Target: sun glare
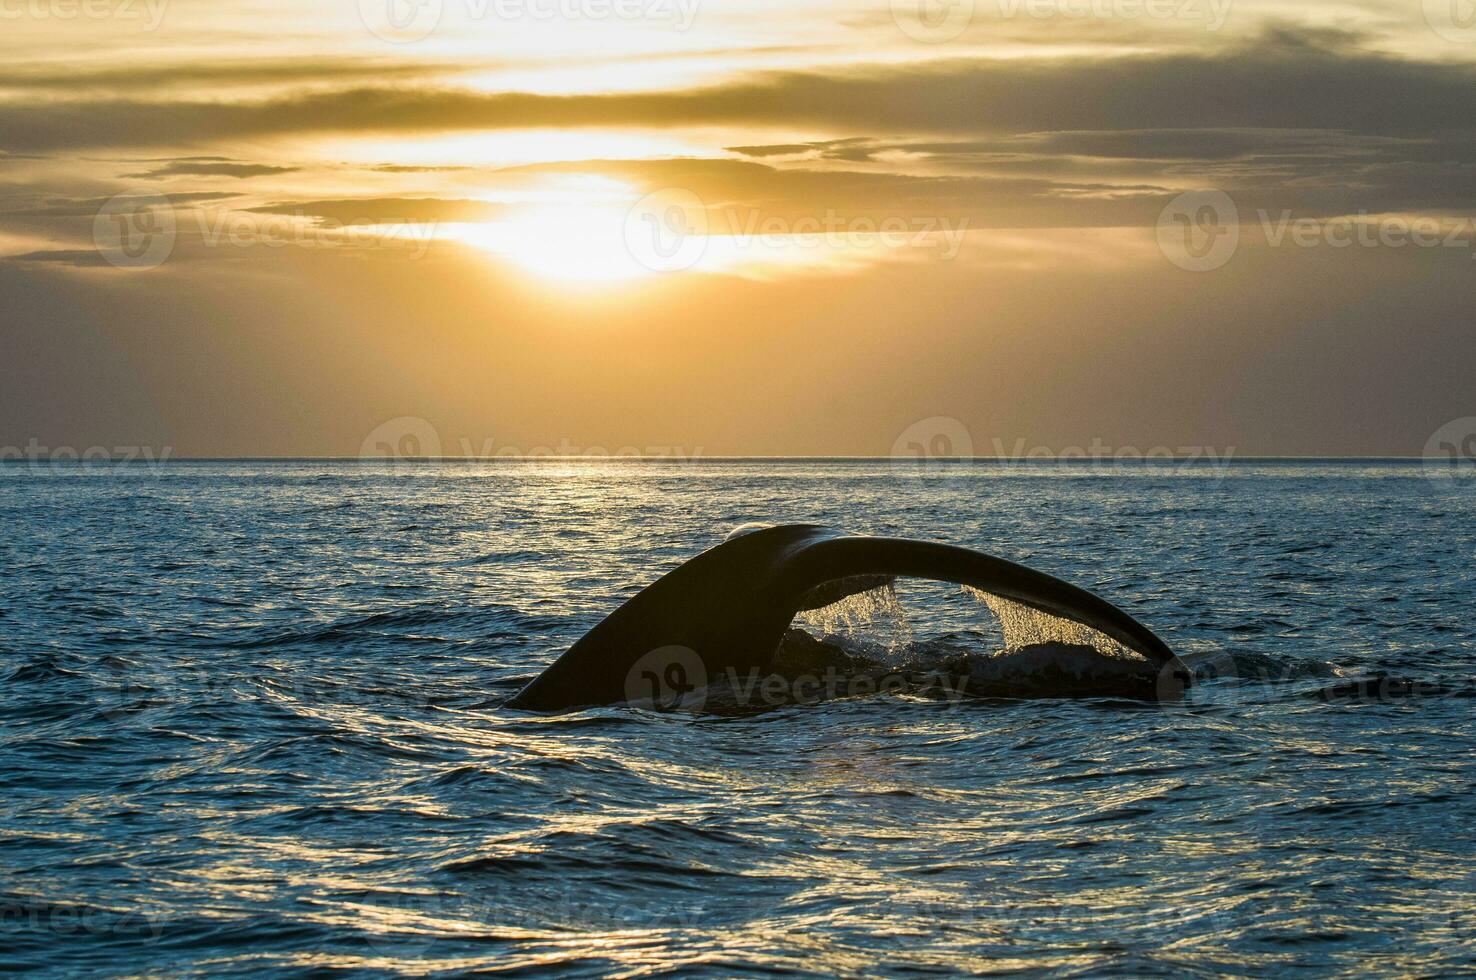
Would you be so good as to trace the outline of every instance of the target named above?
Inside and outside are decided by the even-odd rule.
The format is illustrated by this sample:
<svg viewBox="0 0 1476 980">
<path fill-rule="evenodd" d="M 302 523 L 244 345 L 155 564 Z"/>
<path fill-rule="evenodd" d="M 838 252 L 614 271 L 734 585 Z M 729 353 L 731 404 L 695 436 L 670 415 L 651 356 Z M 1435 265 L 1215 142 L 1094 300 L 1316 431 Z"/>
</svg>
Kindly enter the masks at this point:
<svg viewBox="0 0 1476 980">
<path fill-rule="evenodd" d="M 545 279 L 596 284 L 625 282 L 653 275 L 657 272 L 640 263 L 625 246 L 621 229 L 627 209 L 606 204 L 587 207 L 562 206 L 532 207 L 505 221 L 449 224 L 438 230 L 439 237 L 455 240 L 493 254 Z"/>
<path fill-rule="evenodd" d="M 885 261 L 906 261 L 921 249 L 887 242 L 875 236 L 839 243 L 814 235 L 749 236 L 726 234 L 697 236 L 679 266 L 655 261 L 638 238 L 646 229 L 632 224 L 629 206 L 604 204 L 588 207 L 532 207 L 505 221 L 445 224 L 435 228 L 435 237 L 479 249 L 541 278 L 567 284 L 610 286 L 665 275 L 701 273 L 767 280 L 796 276 L 826 276 L 851 274 Z"/>
</svg>

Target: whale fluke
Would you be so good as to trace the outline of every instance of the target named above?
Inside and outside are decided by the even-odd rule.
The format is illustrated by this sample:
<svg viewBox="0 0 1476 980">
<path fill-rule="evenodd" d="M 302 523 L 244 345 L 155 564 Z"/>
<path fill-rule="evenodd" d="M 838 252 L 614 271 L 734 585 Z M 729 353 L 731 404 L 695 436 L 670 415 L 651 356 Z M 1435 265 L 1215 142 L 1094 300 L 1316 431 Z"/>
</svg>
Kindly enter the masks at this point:
<svg viewBox="0 0 1476 980">
<path fill-rule="evenodd" d="M 555 711 L 639 700 L 632 676 L 654 665 L 659 673 L 666 661 L 681 661 L 682 669 L 704 678 L 768 667 L 795 614 L 904 577 L 954 582 L 1092 628 L 1150 662 L 1162 676 L 1176 678 L 1161 695 L 1178 696 L 1189 676 L 1167 645 L 1138 621 L 1098 596 L 1039 571 L 983 553 L 939 543 L 847 534 L 819 525 L 785 525 L 744 533 L 690 560 L 632 597 L 570 648 L 509 702 L 509 707 L 538 711 Z"/>
</svg>

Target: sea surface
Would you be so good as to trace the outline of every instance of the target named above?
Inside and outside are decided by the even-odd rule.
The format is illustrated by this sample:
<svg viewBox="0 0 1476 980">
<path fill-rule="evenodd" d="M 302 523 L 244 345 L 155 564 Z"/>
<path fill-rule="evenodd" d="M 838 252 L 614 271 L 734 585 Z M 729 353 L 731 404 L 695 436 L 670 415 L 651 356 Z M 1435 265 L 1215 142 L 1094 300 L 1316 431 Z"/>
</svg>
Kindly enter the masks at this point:
<svg viewBox="0 0 1476 980">
<path fill-rule="evenodd" d="M 1476 575 L 1476 480 L 1408 462 L 1018 463 L 498 461 L 477 463 L 264 462 L 0 465 L 0 966 L 63 975 L 157 976 L 459 974 L 531 976 L 903 976 L 971 974 L 1121 976 L 1476 974 Z M 1184 701 L 938 699 L 900 690 L 729 713 L 606 708 L 550 717 L 505 709 L 509 696 L 629 595 L 746 522 L 806 522 L 962 544 L 1025 563 L 1100 593 L 1152 627 L 1202 675 Z M 949 627 L 971 607 L 927 594 L 905 612 L 909 637 Z"/>
</svg>

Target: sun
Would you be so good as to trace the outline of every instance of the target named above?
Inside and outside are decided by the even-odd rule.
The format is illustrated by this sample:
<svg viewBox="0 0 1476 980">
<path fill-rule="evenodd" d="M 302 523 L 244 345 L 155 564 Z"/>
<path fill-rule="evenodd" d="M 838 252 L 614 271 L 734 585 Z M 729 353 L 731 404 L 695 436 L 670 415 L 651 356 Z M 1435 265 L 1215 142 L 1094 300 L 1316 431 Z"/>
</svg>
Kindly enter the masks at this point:
<svg viewBox="0 0 1476 980">
<path fill-rule="evenodd" d="M 763 281 L 794 276 L 849 275 L 880 262 L 906 258 L 907 249 L 872 231 L 834 236 L 796 227 L 758 234 L 744 229 L 733 216 L 714 219 L 695 195 L 667 192 L 646 194 L 607 178 L 584 179 L 577 188 L 566 185 L 527 193 L 496 221 L 444 223 L 434 228 L 434 237 L 467 245 L 559 286 L 600 288 L 686 273 L 727 275 Z"/>
<path fill-rule="evenodd" d="M 440 235 L 492 253 L 540 277 L 570 283 L 610 284 L 634 281 L 652 276 L 658 272 L 641 263 L 626 246 L 623 228 L 628 209 L 609 204 L 532 206 L 502 221 L 449 225 L 439 231 Z"/>
</svg>

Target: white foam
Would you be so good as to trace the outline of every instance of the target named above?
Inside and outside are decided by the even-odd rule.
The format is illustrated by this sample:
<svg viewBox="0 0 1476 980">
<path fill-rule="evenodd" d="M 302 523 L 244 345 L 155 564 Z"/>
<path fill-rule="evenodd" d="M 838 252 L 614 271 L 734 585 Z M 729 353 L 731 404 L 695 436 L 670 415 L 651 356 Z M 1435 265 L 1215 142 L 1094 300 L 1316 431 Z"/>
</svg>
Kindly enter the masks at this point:
<svg viewBox="0 0 1476 980">
<path fill-rule="evenodd" d="M 1106 657 L 1139 661 L 1145 659 L 1122 644 L 1096 629 L 1076 621 L 1056 616 L 965 585 L 963 591 L 985 605 L 1001 625 L 1006 651 L 1043 644 L 1059 644 L 1093 649 Z"/>
</svg>

